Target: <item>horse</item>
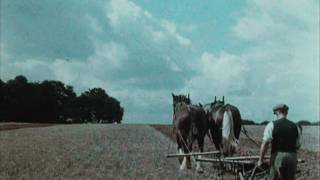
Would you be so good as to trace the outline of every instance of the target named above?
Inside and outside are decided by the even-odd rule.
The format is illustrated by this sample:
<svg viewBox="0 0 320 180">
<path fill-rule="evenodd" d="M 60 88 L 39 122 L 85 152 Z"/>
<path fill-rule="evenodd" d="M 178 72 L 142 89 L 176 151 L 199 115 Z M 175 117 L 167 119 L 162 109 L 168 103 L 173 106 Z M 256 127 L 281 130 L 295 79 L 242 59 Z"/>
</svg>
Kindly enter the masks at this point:
<svg viewBox="0 0 320 180">
<path fill-rule="evenodd" d="M 177 145 L 177 148 L 180 154 L 187 153 L 191 153 L 192 149 L 193 141 L 197 138 L 198 146 L 201 152 L 203 152 L 205 135 L 206 135 L 209 128 L 209 123 L 207 120 L 206 115 L 204 109 L 200 106 L 192 105 L 189 95 L 188 96 L 180 95 L 174 95 L 172 92 L 173 102 L 173 132 L 175 133 Z M 190 156 L 184 156 L 183 160 L 180 158 L 180 170 L 184 170 L 186 167 L 186 165 L 189 170 L 191 167 Z M 203 172 L 200 162 L 197 162 L 196 170 L 199 172 Z"/>
<path fill-rule="evenodd" d="M 215 98 L 213 102 L 205 105 L 204 108 L 206 112 L 207 118 L 209 122 L 211 137 L 216 149 L 220 151 L 222 155 L 228 156 L 233 155 L 238 148 L 240 132 L 241 132 L 241 126 L 242 122 L 241 115 L 239 110 L 236 106 L 229 104 L 225 104 L 224 97 L 223 95 L 222 101 Z"/>
</svg>

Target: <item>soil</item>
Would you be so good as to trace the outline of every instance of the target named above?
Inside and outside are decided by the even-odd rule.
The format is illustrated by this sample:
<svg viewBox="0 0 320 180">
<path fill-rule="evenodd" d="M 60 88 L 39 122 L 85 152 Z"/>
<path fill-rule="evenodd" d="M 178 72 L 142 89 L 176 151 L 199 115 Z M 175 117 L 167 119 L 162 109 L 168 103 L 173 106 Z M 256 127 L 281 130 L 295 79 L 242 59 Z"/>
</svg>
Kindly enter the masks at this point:
<svg viewBox="0 0 320 180">
<path fill-rule="evenodd" d="M 18 129 L 25 128 L 42 127 L 46 127 L 55 125 L 57 124 L 41 123 L 18 123 L 11 122 L 7 123 L 0 123 L 0 131 L 5 131 Z"/>
<path fill-rule="evenodd" d="M 320 178 L 320 151 L 313 151 L 306 149 L 301 148 L 298 152 L 298 158 L 304 161 L 304 163 L 299 163 L 297 169 L 296 179 L 300 180 L 305 179 L 311 180 Z M 259 147 L 246 137 L 242 133 L 240 136 L 240 151 L 237 155 L 259 155 Z M 246 127 L 248 133 L 253 139 L 253 140 L 259 144 L 261 144 L 261 140 L 263 131 L 260 131 L 264 128 L 261 126 L 251 127 Z M 176 142 L 175 136 L 172 132 L 172 125 L 149 125 L 157 130 L 162 133 L 169 137 L 173 142 Z M 207 137 L 205 140 L 205 151 L 214 151 L 216 150 L 213 145 Z M 193 149 L 198 150 L 195 142 Z M 318 143 L 317 141 L 312 143 Z"/>
</svg>

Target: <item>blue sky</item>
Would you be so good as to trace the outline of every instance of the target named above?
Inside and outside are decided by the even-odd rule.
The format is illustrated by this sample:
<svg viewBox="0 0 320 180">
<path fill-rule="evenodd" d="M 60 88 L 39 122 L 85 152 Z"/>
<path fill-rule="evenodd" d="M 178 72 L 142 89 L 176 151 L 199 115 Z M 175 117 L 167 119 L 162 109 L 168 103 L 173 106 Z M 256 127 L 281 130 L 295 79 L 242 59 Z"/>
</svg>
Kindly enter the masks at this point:
<svg viewBox="0 0 320 180">
<path fill-rule="evenodd" d="M 21 73 L 33 81 L 53 79 L 62 81 L 73 86 L 78 93 L 93 87 L 102 87 L 111 95 L 120 100 L 125 109 L 124 123 L 172 123 L 172 101 L 171 92 L 186 94 L 190 92 L 193 103 L 206 103 L 212 101 L 215 96 L 226 96 L 226 101 L 239 107 L 243 118 L 259 121 L 274 119 L 271 109 L 275 104 L 284 103 L 290 105 L 289 118 L 295 121 L 303 119 L 314 121 L 319 120 L 319 0 L 278 1 L 272 0 L 222 1 L 183 1 L 165 0 L 161 1 L 139 0 L 97 0 L 93 1 L 81 0 L 74 1 L 54 0 L 1 0 L 1 30 L 0 71 L 1 79 L 7 80 Z"/>
</svg>

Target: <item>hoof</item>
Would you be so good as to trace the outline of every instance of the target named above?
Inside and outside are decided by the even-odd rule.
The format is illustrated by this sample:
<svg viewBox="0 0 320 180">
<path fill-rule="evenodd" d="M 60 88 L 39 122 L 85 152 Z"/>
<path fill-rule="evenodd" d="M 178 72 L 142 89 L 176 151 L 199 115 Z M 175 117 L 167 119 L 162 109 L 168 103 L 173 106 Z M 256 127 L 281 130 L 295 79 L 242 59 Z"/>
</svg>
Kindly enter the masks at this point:
<svg viewBox="0 0 320 180">
<path fill-rule="evenodd" d="M 204 172 L 203 168 L 199 167 L 201 168 L 198 168 L 196 169 L 197 173 L 203 173 Z"/>
<path fill-rule="evenodd" d="M 187 159 L 187 165 L 186 163 L 187 169 L 192 169 L 191 162 L 190 158 Z"/>
<path fill-rule="evenodd" d="M 188 164 L 187 167 L 187 169 L 192 169 L 192 168 L 191 164 Z"/>
</svg>

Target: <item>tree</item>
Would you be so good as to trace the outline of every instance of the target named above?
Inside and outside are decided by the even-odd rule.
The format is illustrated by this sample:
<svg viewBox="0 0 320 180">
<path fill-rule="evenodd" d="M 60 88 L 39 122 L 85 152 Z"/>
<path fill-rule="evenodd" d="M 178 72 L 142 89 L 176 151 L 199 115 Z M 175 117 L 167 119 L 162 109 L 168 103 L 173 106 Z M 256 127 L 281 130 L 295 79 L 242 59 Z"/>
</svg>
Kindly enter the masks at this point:
<svg viewBox="0 0 320 180">
<path fill-rule="evenodd" d="M 21 75 L 15 77 L 15 79 L 7 81 L 6 85 L 5 100 L 3 103 L 5 113 L 5 117 L 3 117 L 7 120 L 15 121 L 22 120 L 20 121 L 25 122 L 28 120 L 24 117 L 28 117 L 28 105 L 26 101 L 26 97 L 27 97 L 25 93 L 28 92 L 28 87 L 29 89 L 27 78 Z"/>
<path fill-rule="evenodd" d="M 4 82 L 0 79 L 0 110 L 1 108 L 0 115 L 0 122 L 5 121 L 6 117 L 7 117 L 6 112 L 9 110 L 6 107 L 6 98 L 5 98 L 7 93 L 6 88 L 6 83 Z"/>
<path fill-rule="evenodd" d="M 243 119 L 242 122 L 243 125 L 255 125 L 256 123 L 255 122 L 251 120 L 247 120 Z"/>
<path fill-rule="evenodd" d="M 298 125 L 303 126 L 307 126 L 312 125 L 311 122 L 310 122 L 306 120 L 301 120 L 297 122 Z"/>
<path fill-rule="evenodd" d="M 88 121 L 93 122 L 101 122 L 111 123 L 116 122 L 121 123 L 122 118 L 123 114 L 123 109 L 120 105 L 120 102 L 118 101 L 114 98 L 109 96 L 103 89 L 99 88 L 94 88 L 88 90 L 81 94 L 80 98 L 79 96 L 80 106 L 81 112 L 83 113 L 82 116 L 85 117 Z"/>
<path fill-rule="evenodd" d="M 40 83 L 36 82 L 28 82 L 27 78 L 21 75 L 20 75 L 11 80 L 4 82 L 0 79 L 0 121 L 32 122 L 43 123 L 65 123 L 71 119 L 73 121 L 71 122 L 82 123 L 86 121 L 93 122 L 97 122 L 102 120 L 109 123 L 116 122 L 120 123 L 121 122 L 124 110 L 120 105 L 120 102 L 106 93 L 104 89 L 100 88 L 94 88 L 84 92 L 78 97 L 74 91 L 72 86 L 65 85 L 63 82 L 57 81 L 49 81 L 47 80 Z"/>
<path fill-rule="evenodd" d="M 268 121 L 264 121 L 259 124 L 261 125 L 266 125 L 270 122 Z"/>
<path fill-rule="evenodd" d="M 318 125 L 319 126 L 320 125 L 320 121 L 315 121 L 317 122 L 312 123 L 312 125 Z"/>
<path fill-rule="evenodd" d="M 73 99 L 77 97 L 74 91 L 72 86 L 65 86 L 63 82 L 57 81 L 44 81 L 40 84 L 41 88 L 41 95 L 45 103 L 42 109 L 46 113 L 45 117 L 49 120 L 53 122 L 57 122 L 61 123 L 65 122 L 66 119 L 72 117 L 72 112 L 69 111 L 68 106 Z"/>
</svg>

